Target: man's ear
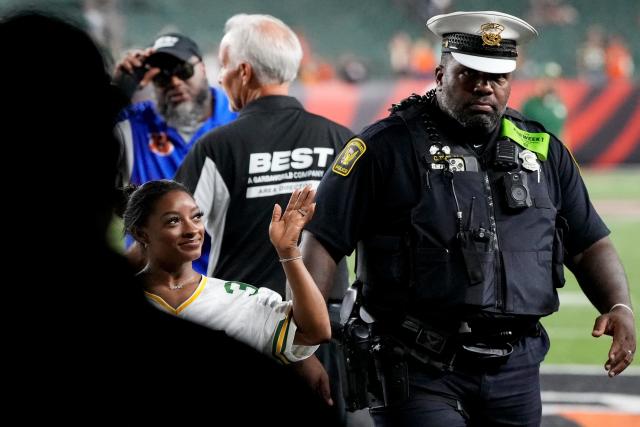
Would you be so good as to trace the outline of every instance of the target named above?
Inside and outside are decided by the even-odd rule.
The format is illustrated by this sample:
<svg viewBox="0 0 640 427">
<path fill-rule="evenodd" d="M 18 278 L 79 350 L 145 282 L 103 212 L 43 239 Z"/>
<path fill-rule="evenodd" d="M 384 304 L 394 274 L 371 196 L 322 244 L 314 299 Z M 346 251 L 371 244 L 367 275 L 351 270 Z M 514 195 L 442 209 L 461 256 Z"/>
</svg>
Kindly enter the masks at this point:
<svg viewBox="0 0 640 427">
<path fill-rule="evenodd" d="M 253 77 L 253 70 L 251 65 L 247 63 L 241 63 L 240 66 L 240 76 L 242 80 L 243 85 L 248 85 L 251 81 Z"/>
</svg>

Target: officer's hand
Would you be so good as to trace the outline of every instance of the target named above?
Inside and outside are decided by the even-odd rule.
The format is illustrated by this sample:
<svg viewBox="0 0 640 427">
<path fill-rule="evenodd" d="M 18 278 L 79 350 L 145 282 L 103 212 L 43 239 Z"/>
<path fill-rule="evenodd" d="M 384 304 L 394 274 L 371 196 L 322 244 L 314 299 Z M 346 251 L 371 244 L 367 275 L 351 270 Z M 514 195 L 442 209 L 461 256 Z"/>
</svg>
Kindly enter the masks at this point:
<svg viewBox="0 0 640 427">
<path fill-rule="evenodd" d="M 294 257 L 299 255 L 298 243 L 301 232 L 303 228 L 311 219 L 315 211 L 315 191 L 310 186 L 306 186 L 303 190 L 295 190 L 292 194 L 284 213 L 278 203 L 274 206 L 271 223 L 269 229 L 269 236 L 272 243 L 281 258 L 287 258 Z"/>
<path fill-rule="evenodd" d="M 611 312 L 600 315 L 595 322 L 592 336 L 599 337 L 605 334 L 613 337 L 613 341 L 608 355 L 608 359 L 604 366 L 611 378 L 612 377 L 619 374 L 627 368 L 633 359 L 636 349 L 636 341 L 635 328 L 633 314 L 629 311 L 622 307 L 618 307 Z"/>
<path fill-rule="evenodd" d="M 326 371 L 316 356 L 313 355 L 302 361 L 293 363 L 292 365 L 295 370 L 305 381 L 329 406 L 333 406 L 333 401 L 331 397 L 329 377 Z"/>
<path fill-rule="evenodd" d="M 137 80 L 139 80 L 138 88 L 140 89 L 147 85 L 161 70 L 158 68 L 150 68 L 145 62 L 146 59 L 155 52 L 153 48 L 148 48 L 144 50 L 130 50 L 121 61 L 116 64 L 114 72 L 114 80 L 119 80 L 124 72 L 132 76 Z"/>
</svg>

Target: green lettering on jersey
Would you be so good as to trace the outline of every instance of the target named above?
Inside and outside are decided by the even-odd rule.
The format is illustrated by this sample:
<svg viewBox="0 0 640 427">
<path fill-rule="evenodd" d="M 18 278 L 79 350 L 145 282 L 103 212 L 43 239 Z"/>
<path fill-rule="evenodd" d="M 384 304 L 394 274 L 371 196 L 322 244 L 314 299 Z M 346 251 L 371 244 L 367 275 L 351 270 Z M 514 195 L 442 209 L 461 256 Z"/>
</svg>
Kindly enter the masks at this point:
<svg viewBox="0 0 640 427">
<path fill-rule="evenodd" d="M 227 293 L 233 294 L 235 290 L 246 291 L 248 290 L 252 292 L 250 295 L 254 295 L 258 292 L 257 288 L 251 285 L 241 282 L 233 281 L 229 281 L 224 284 L 224 288 Z"/>
<path fill-rule="evenodd" d="M 548 151 L 550 136 L 548 133 L 542 132 L 535 133 L 526 131 L 519 128 L 513 123 L 505 118 L 502 119 L 501 135 L 509 138 L 523 147 L 537 154 L 538 158 L 543 161 L 546 160 Z"/>
</svg>

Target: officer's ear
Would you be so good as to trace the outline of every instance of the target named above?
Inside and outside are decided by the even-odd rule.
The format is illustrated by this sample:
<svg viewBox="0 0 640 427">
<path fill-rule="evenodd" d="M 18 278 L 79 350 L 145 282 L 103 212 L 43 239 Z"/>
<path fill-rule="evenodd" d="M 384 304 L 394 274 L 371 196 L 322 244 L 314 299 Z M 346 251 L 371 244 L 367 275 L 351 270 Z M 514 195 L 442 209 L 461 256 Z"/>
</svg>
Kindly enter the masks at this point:
<svg viewBox="0 0 640 427">
<path fill-rule="evenodd" d="M 444 73 L 445 69 L 445 64 L 441 64 L 436 67 L 434 72 L 435 76 L 435 79 L 437 87 L 440 88 L 442 87 Z"/>
</svg>

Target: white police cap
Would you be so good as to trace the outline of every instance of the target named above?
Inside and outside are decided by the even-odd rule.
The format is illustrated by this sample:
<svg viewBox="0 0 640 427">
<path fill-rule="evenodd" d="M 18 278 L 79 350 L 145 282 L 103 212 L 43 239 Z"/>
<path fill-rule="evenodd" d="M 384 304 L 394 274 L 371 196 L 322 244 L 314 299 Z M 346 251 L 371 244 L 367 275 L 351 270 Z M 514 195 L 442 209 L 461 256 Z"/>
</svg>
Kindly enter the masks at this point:
<svg viewBox="0 0 640 427">
<path fill-rule="evenodd" d="M 514 16 L 494 11 L 474 11 L 472 12 L 457 12 L 435 16 L 429 19 L 426 24 L 431 31 L 442 38 L 442 51 L 451 53 L 454 59 L 462 65 L 479 71 L 496 74 L 509 73 L 515 70 L 516 66 L 517 51 L 516 47 L 525 43 L 539 34 L 530 24 Z"/>
</svg>

